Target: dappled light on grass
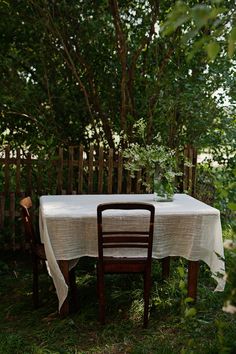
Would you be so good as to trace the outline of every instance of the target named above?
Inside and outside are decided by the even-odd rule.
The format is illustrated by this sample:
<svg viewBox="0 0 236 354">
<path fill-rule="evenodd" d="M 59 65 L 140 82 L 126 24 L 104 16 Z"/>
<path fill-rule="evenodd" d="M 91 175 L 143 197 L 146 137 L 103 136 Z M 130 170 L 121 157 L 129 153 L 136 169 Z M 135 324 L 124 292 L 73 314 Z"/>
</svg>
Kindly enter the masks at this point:
<svg viewBox="0 0 236 354">
<path fill-rule="evenodd" d="M 158 261 L 153 261 L 153 283 L 151 301 L 151 308 L 148 329 L 142 329 L 143 304 L 142 279 L 138 276 L 106 276 L 107 323 L 102 327 L 98 321 L 98 303 L 96 291 L 96 273 L 93 262 L 89 260 L 83 260 L 77 270 L 77 279 L 79 302 L 79 311 L 63 319 L 59 318 L 57 311 L 57 298 L 51 284 L 51 280 L 44 272 L 40 276 L 40 292 L 41 305 L 37 310 L 33 310 L 31 295 L 31 268 L 23 259 L 17 263 L 17 278 L 13 275 L 14 263 L 9 263 L 8 271 L 0 276 L 0 293 L 1 297 L 0 310 L 0 353 L 9 354 L 48 354 L 63 353 L 67 354 L 84 353 L 108 354 L 125 353 L 163 353 L 189 352 L 197 354 L 202 353 L 217 353 L 223 347 L 233 348 L 236 329 L 235 317 L 222 311 L 222 307 L 224 295 L 220 293 L 213 293 L 214 282 L 210 276 L 207 266 L 201 266 L 198 291 L 198 302 L 194 305 L 185 302 L 184 289 L 180 287 L 181 273 L 178 267 L 186 269 L 186 262 L 175 259 L 171 262 L 171 275 L 168 281 L 162 282 L 160 273 L 161 269 Z M 186 317 L 186 309 L 196 308 L 196 313 Z"/>
</svg>

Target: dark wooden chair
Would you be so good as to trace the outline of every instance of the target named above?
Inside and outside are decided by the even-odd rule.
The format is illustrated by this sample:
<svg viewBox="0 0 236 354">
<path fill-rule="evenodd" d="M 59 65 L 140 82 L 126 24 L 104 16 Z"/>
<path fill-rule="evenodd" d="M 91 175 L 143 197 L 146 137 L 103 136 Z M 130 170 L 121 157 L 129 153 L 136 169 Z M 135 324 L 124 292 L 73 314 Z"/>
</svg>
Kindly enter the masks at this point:
<svg viewBox="0 0 236 354">
<path fill-rule="evenodd" d="M 151 286 L 151 275 L 152 253 L 153 235 L 155 208 L 153 205 L 145 203 L 106 203 L 98 205 L 97 210 L 98 244 L 98 260 L 97 269 L 98 287 L 99 309 L 99 318 L 101 323 L 105 324 L 105 286 L 104 275 L 107 273 L 139 273 L 143 274 L 144 280 L 144 319 L 143 324 L 146 329 L 148 322 L 149 301 Z M 109 210 L 115 210 L 113 209 L 120 210 L 142 210 L 147 211 L 148 218 L 148 226 L 147 230 L 130 230 L 130 228 L 124 229 L 124 223 L 121 231 L 117 230 L 117 224 L 115 230 L 104 228 L 104 219 L 106 218 L 103 212 Z M 118 250 L 125 255 L 125 251 L 133 249 L 142 250 L 142 257 L 138 257 L 134 258 L 130 257 L 113 257 L 104 255 L 105 250 L 111 252 L 115 249 Z"/>
<path fill-rule="evenodd" d="M 21 209 L 22 215 L 22 220 L 24 225 L 26 240 L 30 245 L 31 254 L 32 258 L 33 283 L 33 303 L 35 308 L 39 308 L 39 266 L 40 262 L 47 260 L 46 257 L 44 246 L 40 241 L 39 235 L 35 231 L 30 213 L 30 209 L 32 208 L 32 201 L 30 197 L 24 197 L 20 202 Z M 69 281 L 70 289 L 72 289 L 73 303 L 77 303 L 75 273 L 74 267 L 69 273 Z"/>
</svg>

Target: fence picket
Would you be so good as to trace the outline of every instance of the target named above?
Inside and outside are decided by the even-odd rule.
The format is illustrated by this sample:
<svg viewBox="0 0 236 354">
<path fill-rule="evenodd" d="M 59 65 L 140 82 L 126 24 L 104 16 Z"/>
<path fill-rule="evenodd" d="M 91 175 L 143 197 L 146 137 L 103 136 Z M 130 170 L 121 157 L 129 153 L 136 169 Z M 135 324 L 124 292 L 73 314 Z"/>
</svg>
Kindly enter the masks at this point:
<svg viewBox="0 0 236 354">
<path fill-rule="evenodd" d="M 28 153 L 27 156 L 27 185 L 26 190 L 28 195 L 31 195 L 32 193 L 32 164 L 31 153 Z"/>
<path fill-rule="evenodd" d="M 127 194 L 131 193 L 132 189 L 132 182 L 131 175 L 129 171 L 125 172 L 127 173 L 126 180 L 126 192 Z"/>
<path fill-rule="evenodd" d="M 78 194 L 82 194 L 83 192 L 83 174 L 84 166 L 83 161 L 84 149 L 83 145 L 80 145 L 79 149 L 79 153 L 78 170 Z"/>
<path fill-rule="evenodd" d="M 20 154 L 20 150 L 21 149 L 17 148 L 16 153 L 16 193 L 19 194 L 20 192 L 20 186 L 21 170 L 21 163 Z"/>
<path fill-rule="evenodd" d="M 16 249 L 15 234 L 15 219 L 16 215 L 15 210 L 15 194 L 14 192 L 10 192 L 10 196 L 9 211 L 9 221 L 11 233 L 11 242 L 13 251 L 17 250 Z"/>
<path fill-rule="evenodd" d="M 10 173 L 10 168 L 9 170 L 10 164 L 10 148 L 8 145 L 5 150 L 5 161 L 4 174 L 5 184 L 4 189 L 5 193 L 8 193 L 9 189 Z"/>
<path fill-rule="evenodd" d="M 57 192 L 58 194 L 62 194 L 63 186 L 63 149 L 60 147 L 58 151 L 58 156 L 57 173 Z"/>
<path fill-rule="evenodd" d="M 89 150 L 88 165 L 88 192 L 89 194 L 93 193 L 93 163 L 94 153 L 94 149 L 93 145 L 91 145 Z"/>
<path fill-rule="evenodd" d="M 98 193 L 102 194 L 103 192 L 103 185 L 104 167 L 104 150 L 102 146 L 99 147 L 98 162 Z"/>
<path fill-rule="evenodd" d="M 4 225 L 5 213 L 5 194 L 3 191 L 0 195 L 0 230 L 3 229 Z"/>
<path fill-rule="evenodd" d="M 118 155 L 118 159 L 117 164 L 118 162 L 117 171 L 117 193 L 121 194 L 122 192 L 123 176 L 123 158 L 121 153 L 119 150 Z"/>
<path fill-rule="evenodd" d="M 113 184 L 112 186 L 113 180 L 113 156 L 114 152 L 112 148 L 109 149 L 108 162 L 108 171 L 107 186 L 107 190 L 108 194 L 112 194 L 113 188 Z"/>
<path fill-rule="evenodd" d="M 68 169 L 68 185 L 67 190 L 68 194 L 72 194 L 73 192 L 73 173 L 74 157 L 74 148 L 75 147 L 71 146 L 69 148 L 69 152 Z"/>
<path fill-rule="evenodd" d="M 139 171 L 137 172 L 136 185 L 136 193 L 140 193 L 141 191 L 141 181 L 142 175 L 141 171 Z"/>
</svg>

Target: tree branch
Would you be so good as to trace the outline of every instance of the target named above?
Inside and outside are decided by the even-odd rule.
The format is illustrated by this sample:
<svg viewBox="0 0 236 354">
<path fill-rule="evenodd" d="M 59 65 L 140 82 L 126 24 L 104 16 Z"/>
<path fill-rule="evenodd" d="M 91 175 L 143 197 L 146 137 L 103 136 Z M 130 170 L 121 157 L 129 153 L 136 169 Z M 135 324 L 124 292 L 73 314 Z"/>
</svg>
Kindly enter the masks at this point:
<svg viewBox="0 0 236 354">
<path fill-rule="evenodd" d="M 122 130 L 124 134 L 126 134 L 127 128 L 126 121 L 127 109 L 126 87 L 127 79 L 127 46 L 125 36 L 122 27 L 117 0 L 109 0 L 109 3 L 114 22 L 116 36 L 117 44 L 117 48 L 120 60 L 122 74 L 120 86 L 121 90 L 121 111 L 120 115 L 121 129 Z"/>
<path fill-rule="evenodd" d="M 55 39 L 59 39 L 62 45 L 60 51 L 66 63 L 79 85 L 84 97 L 86 106 L 89 114 L 91 123 L 93 128 L 96 139 L 99 142 L 101 138 L 100 134 L 98 135 L 95 122 L 98 117 L 101 119 L 106 136 L 109 146 L 114 147 L 111 129 L 109 125 L 107 124 L 107 120 L 102 113 L 100 106 L 98 96 L 95 87 L 94 81 L 91 75 L 87 77 L 91 88 L 92 96 L 91 98 L 89 92 L 86 88 L 82 81 L 78 72 L 74 61 L 71 54 L 73 52 L 70 48 L 68 41 L 64 39 L 63 35 L 56 25 L 51 15 L 50 11 L 46 11 L 32 1 L 33 5 L 38 8 L 39 13 L 46 19 L 45 23 L 49 31 L 54 37 Z M 82 66 L 86 68 L 87 73 L 90 73 L 84 59 L 79 55 L 79 51 L 76 52 L 77 58 Z M 97 108 L 93 109 L 94 102 L 96 107 Z"/>
<path fill-rule="evenodd" d="M 135 113 L 135 108 L 134 110 L 135 105 L 134 100 L 133 89 L 135 77 L 135 73 L 137 61 L 141 54 L 144 48 L 149 45 L 155 32 L 155 25 L 157 21 L 159 13 L 159 0 L 158 0 L 153 7 L 152 14 L 152 18 L 148 35 L 144 35 L 141 41 L 141 43 L 133 55 L 132 58 L 130 67 L 129 72 L 128 86 L 130 105 L 132 110 L 132 114 L 134 117 Z"/>
</svg>

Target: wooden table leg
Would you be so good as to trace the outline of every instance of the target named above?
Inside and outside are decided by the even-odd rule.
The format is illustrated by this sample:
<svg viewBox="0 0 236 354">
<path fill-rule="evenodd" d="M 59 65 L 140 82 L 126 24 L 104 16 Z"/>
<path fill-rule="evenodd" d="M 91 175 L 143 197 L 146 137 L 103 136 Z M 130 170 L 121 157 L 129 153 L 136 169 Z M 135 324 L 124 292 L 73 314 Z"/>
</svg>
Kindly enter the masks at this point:
<svg viewBox="0 0 236 354">
<path fill-rule="evenodd" d="M 199 266 L 199 261 L 188 261 L 188 297 L 190 297 L 194 299 L 196 302 L 197 294 L 197 285 Z"/>
<path fill-rule="evenodd" d="M 170 256 L 166 257 L 162 259 L 161 258 L 162 266 L 162 279 L 164 280 L 168 278 L 170 273 L 170 257 L 168 257 Z"/>
<path fill-rule="evenodd" d="M 58 263 L 61 271 L 65 279 L 65 281 L 69 288 L 69 261 L 67 260 L 59 260 Z M 68 295 L 64 302 L 60 310 L 60 316 L 63 317 L 67 316 L 69 313 L 69 302 Z"/>
</svg>

